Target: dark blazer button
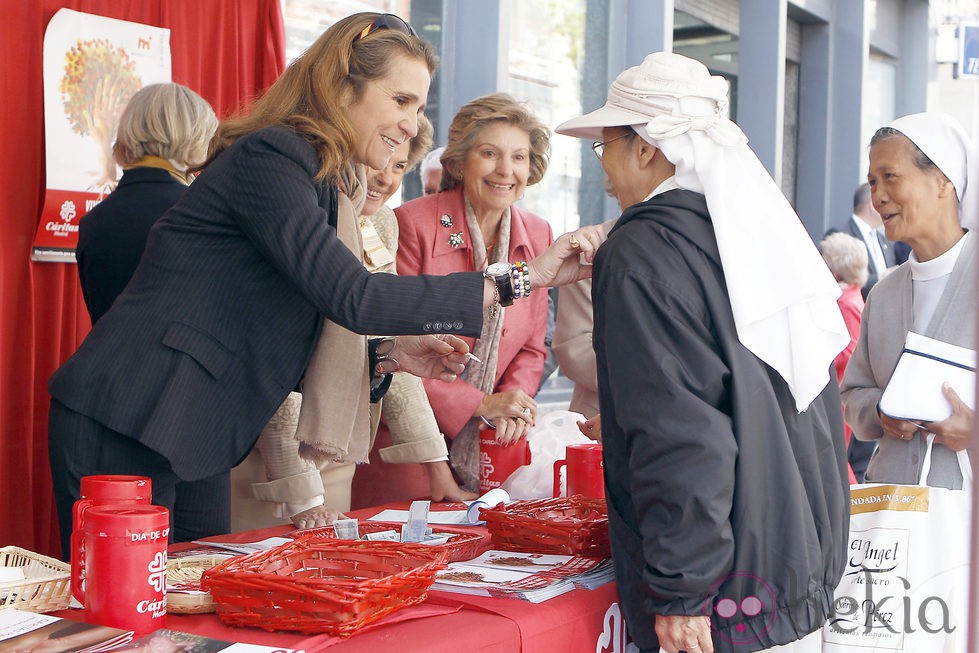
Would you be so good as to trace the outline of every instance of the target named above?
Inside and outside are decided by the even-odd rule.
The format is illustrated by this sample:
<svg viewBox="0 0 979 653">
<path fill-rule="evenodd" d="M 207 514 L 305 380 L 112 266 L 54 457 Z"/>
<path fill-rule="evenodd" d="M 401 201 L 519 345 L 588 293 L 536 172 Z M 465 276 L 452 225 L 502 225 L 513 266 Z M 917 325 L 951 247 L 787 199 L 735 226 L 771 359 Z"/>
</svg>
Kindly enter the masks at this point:
<svg viewBox="0 0 979 653">
<path fill-rule="evenodd" d="M 439 331 L 443 328 L 443 326 L 441 322 L 434 322 L 432 326 L 434 330 Z"/>
<path fill-rule="evenodd" d="M 462 330 L 464 325 L 463 326 L 463 322 L 459 321 L 456 321 L 453 325 L 454 329 L 457 330 Z"/>
<path fill-rule="evenodd" d="M 423 326 L 423 330 L 427 332 L 433 331 L 432 327 L 433 327 L 432 323 L 425 323 Z"/>
</svg>

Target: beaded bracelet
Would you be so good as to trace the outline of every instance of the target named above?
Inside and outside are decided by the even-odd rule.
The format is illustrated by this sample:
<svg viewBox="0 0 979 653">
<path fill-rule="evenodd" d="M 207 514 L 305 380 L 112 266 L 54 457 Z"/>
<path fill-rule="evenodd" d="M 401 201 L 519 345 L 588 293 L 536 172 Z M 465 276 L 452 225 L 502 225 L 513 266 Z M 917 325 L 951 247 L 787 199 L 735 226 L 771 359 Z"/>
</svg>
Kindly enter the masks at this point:
<svg viewBox="0 0 979 653">
<path fill-rule="evenodd" d="M 521 298 L 528 297 L 531 292 L 531 287 L 529 269 L 529 265 L 524 261 L 517 261 L 511 264 L 511 277 L 515 298 Z"/>
</svg>

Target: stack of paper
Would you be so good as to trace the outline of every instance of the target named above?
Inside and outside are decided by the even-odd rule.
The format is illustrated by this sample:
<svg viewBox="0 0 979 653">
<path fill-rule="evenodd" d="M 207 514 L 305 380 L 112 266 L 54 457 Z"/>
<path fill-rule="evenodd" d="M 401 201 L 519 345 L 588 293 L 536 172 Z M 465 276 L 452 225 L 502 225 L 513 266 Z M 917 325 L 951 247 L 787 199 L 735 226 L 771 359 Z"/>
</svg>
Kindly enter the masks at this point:
<svg viewBox="0 0 979 653">
<path fill-rule="evenodd" d="M 554 555 L 491 550 L 471 560 L 449 564 L 447 568 L 437 573 L 432 589 L 473 595 L 517 598 L 537 603 L 568 592 L 576 588 L 593 589 L 612 580 L 612 568 L 609 560 L 563 555 Z"/>
<path fill-rule="evenodd" d="M 45 651 L 49 653 L 103 653 L 125 646 L 125 650 L 172 651 L 223 653 L 293 653 L 293 649 L 230 642 L 168 629 L 160 629 L 135 640 L 133 631 L 105 627 L 47 615 L 9 609 L 0 611 L 0 651 Z"/>
</svg>

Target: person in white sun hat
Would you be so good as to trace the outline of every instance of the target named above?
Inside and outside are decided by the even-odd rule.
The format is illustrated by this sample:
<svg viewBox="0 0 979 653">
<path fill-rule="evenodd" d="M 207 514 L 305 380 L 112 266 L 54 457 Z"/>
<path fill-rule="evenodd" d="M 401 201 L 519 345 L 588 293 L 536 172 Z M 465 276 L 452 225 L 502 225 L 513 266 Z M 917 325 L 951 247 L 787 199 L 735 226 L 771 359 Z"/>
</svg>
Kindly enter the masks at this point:
<svg viewBox="0 0 979 653">
<path fill-rule="evenodd" d="M 690 652 L 820 651 L 820 630 L 832 610 L 833 594 L 844 568 L 849 499 L 839 392 L 829 373 L 835 356 L 850 340 L 835 300 L 841 292 L 795 213 L 749 147 L 742 131 L 726 117 L 727 82 L 694 60 L 659 51 L 615 78 L 604 107 L 559 125 L 556 133 L 591 139 L 623 212 L 596 256 L 593 277 L 594 330 L 611 543 L 620 600 L 631 636 L 642 651 Z"/>
</svg>

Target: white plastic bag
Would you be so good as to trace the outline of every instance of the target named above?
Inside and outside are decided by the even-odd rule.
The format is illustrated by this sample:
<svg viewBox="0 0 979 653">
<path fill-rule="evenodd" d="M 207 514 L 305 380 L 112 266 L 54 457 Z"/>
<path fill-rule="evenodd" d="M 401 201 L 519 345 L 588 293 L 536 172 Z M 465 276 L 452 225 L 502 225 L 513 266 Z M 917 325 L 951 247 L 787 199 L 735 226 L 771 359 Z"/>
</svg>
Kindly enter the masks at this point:
<svg viewBox="0 0 979 653">
<path fill-rule="evenodd" d="M 553 468 L 555 461 L 565 458 L 567 444 L 589 443 L 593 442 L 579 431 L 576 422 L 585 419 L 583 415 L 569 411 L 554 411 L 538 417 L 538 424 L 531 429 L 527 436 L 531 454 L 531 463 L 517 469 L 501 485 L 509 494 L 512 500 L 521 500 L 550 498 L 553 494 Z"/>
<path fill-rule="evenodd" d="M 930 434 L 920 477 L 924 482 L 918 485 L 876 484 L 851 485 L 851 515 L 846 568 L 835 593 L 834 613 L 823 628 L 823 653 L 848 653 L 852 651 L 913 653 L 965 651 L 968 627 L 969 547 L 969 522 L 972 492 L 972 468 L 966 451 L 959 451 L 958 460 L 963 477 L 963 491 L 926 486 L 935 436 Z"/>
</svg>

